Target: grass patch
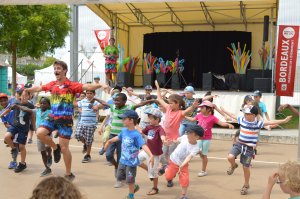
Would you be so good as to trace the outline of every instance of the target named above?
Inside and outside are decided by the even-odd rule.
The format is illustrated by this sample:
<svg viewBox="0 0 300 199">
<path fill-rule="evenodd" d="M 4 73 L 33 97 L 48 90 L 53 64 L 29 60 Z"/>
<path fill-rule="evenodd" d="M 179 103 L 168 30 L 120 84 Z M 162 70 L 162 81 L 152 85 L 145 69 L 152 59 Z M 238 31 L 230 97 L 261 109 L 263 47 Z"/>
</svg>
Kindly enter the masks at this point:
<svg viewBox="0 0 300 199">
<path fill-rule="evenodd" d="M 290 122 L 289 122 L 285 124 L 279 125 L 281 126 L 285 129 L 298 129 L 299 127 L 299 116 L 296 115 L 292 113 L 289 109 L 285 109 L 283 112 L 279 113 L 276 114 L 276 119 L 282 119 L 286 117 L 287 116 L 291 115 L 293 116 Z M 300 107 L 296 108 L 299 112 L 299 108 Z"/>
</svg>

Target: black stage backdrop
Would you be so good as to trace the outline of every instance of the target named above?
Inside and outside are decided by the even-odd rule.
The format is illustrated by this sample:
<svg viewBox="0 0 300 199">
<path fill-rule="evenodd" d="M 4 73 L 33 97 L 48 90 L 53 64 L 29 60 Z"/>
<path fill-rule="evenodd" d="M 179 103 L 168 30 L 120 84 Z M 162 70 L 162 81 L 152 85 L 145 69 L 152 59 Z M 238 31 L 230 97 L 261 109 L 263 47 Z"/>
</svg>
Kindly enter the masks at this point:
<svg viewBox="0 0 300 199">
<path fill-rule="evenodd" d="M 251 32 L 231 31 L 195 31 L 191 32 L 166 32 L 145 34 L 144 39 L 143 52 L 147 53 L 151 52 L 153 56 L 162 57 L 165 61 L 170 60 L 174 61 L 176 57 L 176 53 L 179 49 L 179 59 L 185 59 L 183 75 L 187 83 L 192 83 L 196 87 L 202 87 L 202 73 L 210 72 L 220 74 L 234 73 L 234 69 L 232 63 L 231 54 L 227 47 L 231 47 L 231 43 L 235 43 L 236 47 L 239 41 L 242 51 L 245 43 L 247 45 L 246 50 L 251 50 Z M 250 68 L 250 62 L 247 68 Z M 183 83 L 181 86 L 184 87 Z M 169 73 L 168 77 L 170 77 Z"/>
</svg>

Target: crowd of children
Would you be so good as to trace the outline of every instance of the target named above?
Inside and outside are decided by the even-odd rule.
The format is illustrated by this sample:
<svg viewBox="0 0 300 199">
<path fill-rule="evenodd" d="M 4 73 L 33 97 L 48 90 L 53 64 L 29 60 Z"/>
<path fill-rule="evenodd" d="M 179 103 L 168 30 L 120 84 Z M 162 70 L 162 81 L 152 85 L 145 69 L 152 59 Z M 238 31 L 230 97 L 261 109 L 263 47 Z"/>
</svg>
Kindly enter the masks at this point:
<svg viewBox="0 0 300 199">
<path fill-rule="evenodd" d="M 233 146 L 228 155 L 229 167 L 227 174 L 231 176 L 239 165 L 235 162 L 236 156 L 241 155 L 240 161 L 243 166 L 244 176 L 244 183 L 240 193 L 246 195 L 250 187 L 250 166 L 259 137 L 260 129 L 266 126 L 273 126 L 288 122 L 291 118 L 290 116 L 281 120 L 270 120 L 264 106 L 260 101 L 261 92 L 255 91 L 253 96 L 246 96 L 241 110 L 244 114 L 238 117 L 221 107 L 220 109 L 211 102 L 214 96 L 209 93 L 201 99 L 196 99 L 192 96 L 195 94 L 193 86 L 187 86 L 182 94 L 176 94 L 169 90 L 161 89 L 157 81 L 155 81 L 157 95 L 151 94 L 153 88 L 149 85 L 145 86 L 145 95 L 137 95 L 132 88 L 125 88 L 116 87 L 110 91 L 111 97 L 107 102 L 95 96 L 95 90 L 102 87 L 108 90 L 108 86 L 97 83 L 90 86 L 72 82 L 65 78 L 66 67 L 64 63 L 58 62 L 55 67 L 56 81 L 43 86 L 17 89 L 15 98 L 10 100 L 6 94 L 0 94 L 0 105 L 4 108 L 0 113 L 2 121 L 7 129 L 4 140 L 11 149 L 12 160 L 9 164 L 9 169 L 20 172 L 26 169 L 26 146 L 28 133 L 31 125 L 33 131 L 37 129 L 37 146 L 42 158 L 45 169 L 40 176 L 45 176 L 51 173 L 52 158 L 58 163 L 63 152 L 66 169 L 65 178 L 72 181 L 75 177 L 71 170 L 72 157 L 69 148 L 69 140 L 72 134 L 72 122 L 74 104 L 78 109 L 78 122 L 76 126 L 75 137 L 78 141 L 83 143 L 84 155 L 81 163 L 87 163 L 91 161 L 91 149 L 98 121 L 99 109 L 105 109 L 109 111 L 103 122 L 100 124 L 99 131 L 103 138 L 103 147 L 99 152 L 100 156 L 105 153 L 107 161 L 113 165 L 116 181 L 115 188 L 123 187 L 123 181 L 127 182 L 129 191 L 125 199 L 133 199 L 135 193 L 140 189 L 135 180 L 138 166 L 147 171 L 148 177 L 153 184 L 147 195 L 154 195 L 159 193 L 158 177 L 164 173 L 168 188 L 174 186 L 173 179 L 178 175 L 181 188 L 181 199 L 187 199 L 187 192 L 189 184 L 189 169 L 188 164 L 193 157 L 200 155 L 202 162 L 202 168 L 197 176 L 202 177 L 207 175 L 208 154 L 212 138 L 212 129 L 214 124 L 231 129 L 235 128 L 232 124 L 220 121 L 214 114 L 215 109 L 221 113 L 226 119 L 230 118 L 240 124 L 240 131 Z M 299 186 L 292 184 L 287 169 L 292 166 L 296 167 L 294 163 L 288 163 L 280 168 L 279 172 L 271 176 L 263 198 L 268 198 L 275 182 L 282 182 L 282 189 L 293 196 L 300 193 Z M 42 90 L 52 92 L 51 101 L 46 97 L 41 97 L 37 103 L 33 104 L 29 101 L 32 97 L 32 92 Z M 58 145 L 52 139 L 56 131 L 60 139 Z M 74 98 L 76 94 L 82 95 L 81 99 L 74 103 Z M 20 151 L 21 157 L 19 164 L 17 164 L 17 156 Z M 140 115 L 134 110 L 142 106 Z M 38 189 L 34 191 L 34 195 L 38 195 Z M 265 115 L 267 120 L 262 119 Z"/>
</svg>

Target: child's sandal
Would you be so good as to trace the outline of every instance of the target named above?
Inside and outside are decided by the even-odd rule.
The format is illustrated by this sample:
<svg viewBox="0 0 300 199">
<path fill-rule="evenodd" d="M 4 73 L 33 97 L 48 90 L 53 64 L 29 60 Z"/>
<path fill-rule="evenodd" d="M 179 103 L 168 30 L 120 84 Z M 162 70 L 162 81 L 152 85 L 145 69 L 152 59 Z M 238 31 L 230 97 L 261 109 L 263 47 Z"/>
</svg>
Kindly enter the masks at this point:
<svg viewBox="0 0 300 199">
<path fill-rule="evenodd" d="M 247 195 L 248 191 L 248 189 L 251 187 L 249 185 L 247 186 L 244 185 L 241 190 L 241 192 L 240 190 L 241 195 Z"/>
<path fill-rule="evenodd" d="M 159 189 L 158 188 L 154 188 L 154 187 L 146 194 L 149 195 L 155 195 L 159 193 Z"/>
<path fill-rule="evenodd" d="M 236 164 L 232 167 L 229 167 L 228 171 L 227 169 L 227 174 L 230 175 L 231 175 L 235 172 L 234 171 L 238 166 L 238 164 Z"/>
</svg>

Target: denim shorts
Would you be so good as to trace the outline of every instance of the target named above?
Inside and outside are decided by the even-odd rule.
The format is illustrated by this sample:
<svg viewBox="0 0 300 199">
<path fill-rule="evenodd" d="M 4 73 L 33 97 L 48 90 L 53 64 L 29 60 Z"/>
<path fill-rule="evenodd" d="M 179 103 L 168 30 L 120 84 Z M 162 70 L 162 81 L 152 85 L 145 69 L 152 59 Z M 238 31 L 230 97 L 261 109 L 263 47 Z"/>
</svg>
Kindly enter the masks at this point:
<svg viewBox="0 0 300 199">
<path fill-rule="evenodd" d="M 71 139 L 72 133 L 72 124 L 56 124 L 54 120 L 50 119 L 46 119 L 41 123 L 39 127 L 42 127 L 48 130 L 50 135 L 51 131 L 52 132 L 56 130 L 58 130 L 58 133 L 59 137 L 66 139 Z"/>
<path fill-rule="evenodd" d="M 244 144 L 238 142 L 234 144 L 230 152 L 230 154 L 234 155 L 236 158 L 239 155 L 241 155 L 240 159 L 240 163 L 245 167 L 249 167 L 251 165 L 251 161 L 253 157 L 254 153 L 254 151 L 253 147 L 248 146 Z"/>
<path fill-rule="evenodd" d="M 18 143 L 24 145 L 26 144 L 27 140 L 28 133 L 29 129 L 23 129 L 12 126 L 10 126 L 7 130 L 7 132 L 11 133 L 13 138 L 17 136 L 16 141 Z"/>
<path fill-rule="evenodd" d="M 118 181 L 122 181 L 124 180 L 127 182 L 125 183 L 131 184 L 135 183 L 135 179 L 136 175 L 137 167 L 132 167 L 119 163 L 117 173 L 117 179 Z"/>
</svg>

